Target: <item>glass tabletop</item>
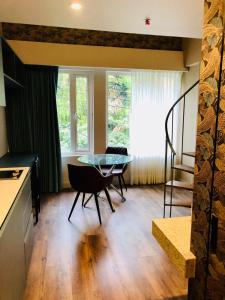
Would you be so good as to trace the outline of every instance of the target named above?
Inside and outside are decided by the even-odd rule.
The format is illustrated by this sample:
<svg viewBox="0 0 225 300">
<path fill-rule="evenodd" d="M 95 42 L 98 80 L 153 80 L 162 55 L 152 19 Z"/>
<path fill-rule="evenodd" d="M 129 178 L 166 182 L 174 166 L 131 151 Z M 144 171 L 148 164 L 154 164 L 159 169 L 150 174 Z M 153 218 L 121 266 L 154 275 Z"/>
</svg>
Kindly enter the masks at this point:
<svg viewBox="0 0 225 300">
<path fill-rule="evenodd" d="M 114 154 L 94 154 L 92 155 L 86 155 L 78 157 L 78 161 L 85 164 L 94 165 L 98 165 L 102 166 L 107 165 L 111 165 L 126 164 L 132 161 L 132 158 L 129 154 L 128 156 L 124 155 Z"/>
</svg>

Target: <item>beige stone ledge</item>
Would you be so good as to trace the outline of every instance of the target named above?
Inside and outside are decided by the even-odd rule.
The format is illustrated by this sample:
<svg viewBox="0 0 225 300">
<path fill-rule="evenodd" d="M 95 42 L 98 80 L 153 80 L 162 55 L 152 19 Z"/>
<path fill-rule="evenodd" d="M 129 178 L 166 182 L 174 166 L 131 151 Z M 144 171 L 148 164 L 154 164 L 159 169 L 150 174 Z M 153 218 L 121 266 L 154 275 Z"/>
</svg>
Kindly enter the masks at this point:
<svg viewBox="0 0 225 300">
<path fill-rule="evenodd" d="M 187 278 L 191 278 L 195 277 L 195 265 L 196 259 L 194 255 L 190 250 L 191 224 L 191 217 L 187 216 L 187 217 L 164 218 L 158 219 L 154 219 L 152 222 L 152 233 L 155 238 L 163 249 L 182 275 L 183 277 Z"/>
</svg>

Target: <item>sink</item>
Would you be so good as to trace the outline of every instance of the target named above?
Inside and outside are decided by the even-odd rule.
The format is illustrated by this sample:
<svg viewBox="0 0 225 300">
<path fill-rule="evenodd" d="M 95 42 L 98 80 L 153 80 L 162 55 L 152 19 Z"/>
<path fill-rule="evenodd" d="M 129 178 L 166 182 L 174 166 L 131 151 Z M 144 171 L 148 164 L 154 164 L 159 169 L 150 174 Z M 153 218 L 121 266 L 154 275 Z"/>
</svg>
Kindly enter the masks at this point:
<svg viewBox="0 0 225 300">
<path fill-rule="evenodd" d="M 23 171 L 23 170 L 14 169 L 12 170 L 0 170 L 0 180 L 15 180 L 19 179 Z"/>
</svg>

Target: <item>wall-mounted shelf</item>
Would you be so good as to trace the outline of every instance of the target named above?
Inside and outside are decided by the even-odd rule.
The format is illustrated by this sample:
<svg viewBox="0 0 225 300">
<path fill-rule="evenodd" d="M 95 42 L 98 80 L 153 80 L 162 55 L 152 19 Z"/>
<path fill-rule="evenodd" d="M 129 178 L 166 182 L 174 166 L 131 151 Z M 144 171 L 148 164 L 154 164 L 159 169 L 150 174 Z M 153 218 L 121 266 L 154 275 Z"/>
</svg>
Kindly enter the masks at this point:
<svg viewBox="0 0 225 300">
<path fill-rule="evenodd" d="M 4 77 L 5 87 L 8 88 L 14 88 L 23 87 L 23 85 L 22 85 L 18 82 L 9 76 L 5 74 L 4 73 Z"/>
<path fill-rule="evenodd" d="M 24 85 L 24 66 L 23 64 L 11 48 L 3 38 L 1 40 L 2 51 L 3 65 L 3 70 L 5 83 L 5 87 L 8 88 L 23 87 Z"/>
<path fill-rule="evenodd" d="M 158 219 L 154 219 L 152 222 L 152 233 L 155 238 L 171 260 L 180 272 L 184 278 L 191 278 L 195 277 L 195 270 L 196 258 L 190 249 L 191 227 L 191 217 L 187 216 L 187 217 L 164 218 Z"/>
</svg>

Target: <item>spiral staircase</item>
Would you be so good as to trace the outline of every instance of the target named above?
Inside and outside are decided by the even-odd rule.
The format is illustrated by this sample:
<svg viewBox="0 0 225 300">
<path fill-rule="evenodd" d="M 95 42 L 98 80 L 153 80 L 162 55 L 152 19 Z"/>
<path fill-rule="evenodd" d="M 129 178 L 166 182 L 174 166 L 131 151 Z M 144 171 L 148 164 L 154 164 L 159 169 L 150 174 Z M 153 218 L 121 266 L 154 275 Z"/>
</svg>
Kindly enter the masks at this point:
<svg viewBox="0 0 225 300">
<path fill-rule="evenodd" d="M 180 202 L 178 203 L 174 201 L 174 193 L 175 189 L 181 189 L 193 192 L 193 183 L 187 181 L 181 180 L 177 180 L 178 177 L 182 177 L 182 173 L 194 174 L 194 166 L 184 163 L 186 157 L 195 157 L 195 152 L 189 152 L 185 151 L 184 146 L 185 125 L 186 101 L 190 101 L 190 99 L 187 100 L 187 96 L 192 90 L 198 86 L 200 80 L 198 80 L 173 104 L 168 113 L 166 118 L 165 125 L 166 142 L 165 145 L 165 152 L 164 191 L 163 217 L 165 217 L 167 212 L 166 208 L 169 207 L 169 217 L 173 216 L 172 215 L 172 207 L 190 207 L 192 205 Z M 179 106 L 181 109 L 182 118 L 181 120 L 180 137 L 174 138 L 175 134 L 175 112 Z M 179 149 L 175 146 L 179 138 L 180 144 Z M 177 176 L 179 172 L 180 176 Z"/>
</svg>

